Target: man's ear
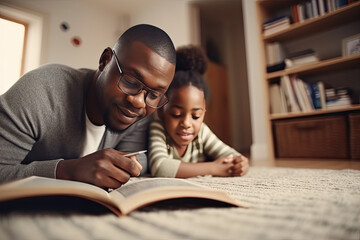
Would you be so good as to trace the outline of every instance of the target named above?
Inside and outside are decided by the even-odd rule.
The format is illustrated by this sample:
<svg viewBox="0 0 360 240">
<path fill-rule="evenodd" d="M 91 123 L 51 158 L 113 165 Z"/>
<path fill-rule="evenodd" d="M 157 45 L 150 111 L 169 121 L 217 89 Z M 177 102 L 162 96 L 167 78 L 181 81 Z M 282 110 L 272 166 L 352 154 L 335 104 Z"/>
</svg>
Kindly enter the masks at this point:
<svg viewBox="0 0 360 240">
<path fill-rule="evenodd" d="M 113 53 L 111 48 L 109 47 L 107 47 L 103 52 L 99 60 L 99 67 L 98 67 L 100 71 L 103 71 L 105 67 L 111 60 Z"/>
</svg>

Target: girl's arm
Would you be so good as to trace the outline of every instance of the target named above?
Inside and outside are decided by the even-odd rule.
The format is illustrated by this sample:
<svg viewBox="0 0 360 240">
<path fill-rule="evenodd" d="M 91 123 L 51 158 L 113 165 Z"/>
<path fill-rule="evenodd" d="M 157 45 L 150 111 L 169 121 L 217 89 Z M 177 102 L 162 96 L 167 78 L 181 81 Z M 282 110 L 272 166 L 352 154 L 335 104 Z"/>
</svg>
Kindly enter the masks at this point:
<svg viewBox="0 0 360 240">
<path fill-rule="evenodd" d="M 167 147 L 165 131 L 160 121 L 155 119 L 150 125 L 150 130 L 149 153 L 149 162 L 151 174 L 156 177 L 175 177 L 181 162 L 180 160 L 174 159 L 168 154 L 168 149 Z"/>
<path fill-rule="evenodd" d="M 220 159 L 228 156 L 233 155 L 231 162 L 233 163 L 233 167 L 228 171 L 231 172 L 231 176 L 242 176 L 246 174 L 249 168 L 249 160 L 234 149 L 229 146 L 221 141 L 210 129 L 204 122 L 203 130 L 201 135 L 199 136 L 203 142 L 204 148 L 204 153 L 212 159 Z"/>
<path fill-rule="evenodd" d="M 218 176 L 223 177 L 236 176 L 240 176 L 248 167 L 248 162 L 246 158 L 244 160 L 244 157 L 234 149 L 230 147 L 221 141 L 209 128 L 204 122 L 198 137 L 201 144 L 200 144 L 203 148 L 203 153 L 215 161 L 208 162 L 204 162 L 192 163 L 181 162 L 175 177 L 184 178 L 207 175 Z"/>
<path fill-rule="evenodd" d="M 232 161 L 232 156 L 229 157 L 225 157 L 219 158 L 214 161 L 210 162 L 203 162 L 193 163 L 181 162 L 181 163 L 176 174 L 177 179 L 178 178 L 186 178 L 198 176 L 210 175 L 214 176 L 225 177 L 232 176 L 232 172 L 231 168 L 233 167 L 233 163 L 229 160 L 231 159 Z"/>
<path fill-rule="evenodd" d="M 201 134 L 199 137 L 203 143 L 204 149 L 204 154 L 215 160 L 219 158 L 224 157 L 231 155 L 236 156 L 240 156 L 241 154 L 234 149 L 223 142 L 217 137 L 205 123 L 203 123 L 203 130 Z"/>
</svg>

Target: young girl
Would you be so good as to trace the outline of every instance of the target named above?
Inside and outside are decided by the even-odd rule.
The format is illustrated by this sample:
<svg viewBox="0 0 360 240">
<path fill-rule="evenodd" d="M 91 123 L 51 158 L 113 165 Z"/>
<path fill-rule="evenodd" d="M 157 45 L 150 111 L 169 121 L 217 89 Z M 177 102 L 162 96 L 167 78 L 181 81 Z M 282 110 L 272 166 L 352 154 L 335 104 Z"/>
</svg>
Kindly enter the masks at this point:
<svg viewBox="0 0 360 240">
<path fill-rule="evenodd" d="M 153 176 L 162 177 L 173 177 L 184 178 L 205 175 L 222 176 L 241 176 L 245 174 L 249 167 L 248 159 L 221 141 L 216 136 L 203 121 L 206 110 L 207 86 L 202 76 L 206 69 L 207 65 L 206 58 L 201 49 L 193 46 L 188 46 L 177 49 L 177 56 L 176 73 L 167 93 L 169 101 L 164 107 L 158 110 L 158 115 L 151 124 L 150 133 L 149 160 L 151 172 Z"/>
</svg>

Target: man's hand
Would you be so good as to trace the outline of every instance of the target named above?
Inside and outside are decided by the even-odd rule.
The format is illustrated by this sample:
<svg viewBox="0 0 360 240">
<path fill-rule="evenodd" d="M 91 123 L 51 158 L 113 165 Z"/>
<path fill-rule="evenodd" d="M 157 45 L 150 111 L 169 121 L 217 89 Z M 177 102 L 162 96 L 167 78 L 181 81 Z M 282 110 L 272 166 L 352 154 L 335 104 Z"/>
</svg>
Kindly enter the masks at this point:
<svg viewBox="0 0 360 240">
<path fill-rule="evenodd" d="M 111 188 L 116 189 L 128 181 L 130 177 L 139 176 L 142 166 L 136 161 L 136 156 L 128 157 L 124 157 L 124 153 L 118 151 L 113 149 L 104 149 L 78 159 L 64 160 L 59 162 L 56 171 L 56 177 L 59 179 L 73 180 L 92 184 L 102 188 Z"/>
</svg>

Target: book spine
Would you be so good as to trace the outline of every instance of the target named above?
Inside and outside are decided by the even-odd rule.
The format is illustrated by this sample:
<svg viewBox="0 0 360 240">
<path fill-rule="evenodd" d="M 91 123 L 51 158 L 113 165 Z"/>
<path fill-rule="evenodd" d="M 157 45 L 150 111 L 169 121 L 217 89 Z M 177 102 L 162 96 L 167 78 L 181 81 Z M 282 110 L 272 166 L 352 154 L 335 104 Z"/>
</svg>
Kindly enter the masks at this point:
<svg viewBox="0 0 360 240">
<path fill-rule="evenodd" d="M 339 4 L 338 8 L 339 6 L 339 8 L 344 6 L 348 4 L 349 3 L 345 0 L 339 0 L 338 6 Z"/>
<path fill-rule="evenodd" d="M 311 2 L 307 2 L 305 3 L 306 9 L 306 18 L 308 19 L 313 18 L 313 16 Z"/>
<path fill-rule="evenodd" d="M 315 109 L 311 99 L 311 94 L 310 89 L 309 89 L 307 84 L 302 80 L 300 80 L 301 82 L 301 84 L 304 94 L 307 107 L 309 110 L 313 110 Z"/>
<path fill-rule="evenodd" d="M 284 23 L 286 24 L 283 24 L 276 26 L 272 28 L 266 29 L 264 29 L 264 33 L 263 31 L 264 36 L 270 35 L 271 34 L 276 33 L 283 30 L 287 29 L 290 25 L 289 23 Z"/>
<path fill-rule="evenodd" d="M 325 14 L 325 10 L 324 1 L 322 0 L 318 0 L 319 10 L 320 15 L 324 15 Z"/>
<path fill-rule="evenodd" d="M 320 81 L 320 82 L 317 83 L 319 91 L 321 106 L 322 109 L 326 109 L 326 101 L 325 90 L 324 83 Z"/>
<path fill-rule="evenodd" d="M 318 17 L 319 15 L 318 5 L 317 0 L 312 0 L 311 4 L 312 2 L 313 13 L 314 17 Z"/>
<path fill-rule="evenodd" d="M 298 23 L 299 21 L 297 6 L 298 5 L 293 5 L 291 6 L 291 10 L 293 21 L 294 23 Z"/>
<path fill-rule="evenodd" d="M 304 21 L 305 19 L 303 12 L 304 12 L 303 9 L 303 5 L 301 4 L 297 4 L 296 7 L 297 8 L 299 21 L 300 23 Z"/>
<path fill-rule="evenodd" d="M 318 85 L 315 83 L 310 83 L 309 85 L 311 89 L 311 96 L 313 104 L 315 109 L 321 109 L 320 93 L 319 92 Z"/>
<path fill-rule="evenodd" d="M 324 7 L 324 11 L 325 13 L 329 12 L 327 1 L 328 0 L 322 0 L 323 2 Z"/>
<path fill-rule="evenodd" d="M 272 114 L 281 113 L 287 112 L 286 104 L 282 102 L 284 101 L 282 90 L 281 87 L 277 84 L 275 83 L 270 86 L 270 109 Z"/>
<path fill-rule="evenodd" d="M 299 112 L 300 110 L 300 109 L 294 95 L 294 92 L 290 82 L 290 79 L 288 75 L 286 75 L 281 77 L 280 84 L 282 87 L 284 91 L 288 104 L 288 111 L 291 112 Z"/>
<path fill-rule="evenodd" d="M 267 73 L 269 73 L 282 70 L 285 69 L 286 65 L 284 61 L 281 62 L 270 66 L 267 66 L 266 71 L 267 69 Z"/>
<path fill-rule="evenodd" d="M 304 94 L 301 84 L 301 80 L 295 77 L 296 76 L 292 76 L 291 75 L 290 80 L 294 89 L 295 95 L 299 105 L 302 111 L 307 111 L 309 110 L 306 104 L 306 100 Z"/>
</svg>

